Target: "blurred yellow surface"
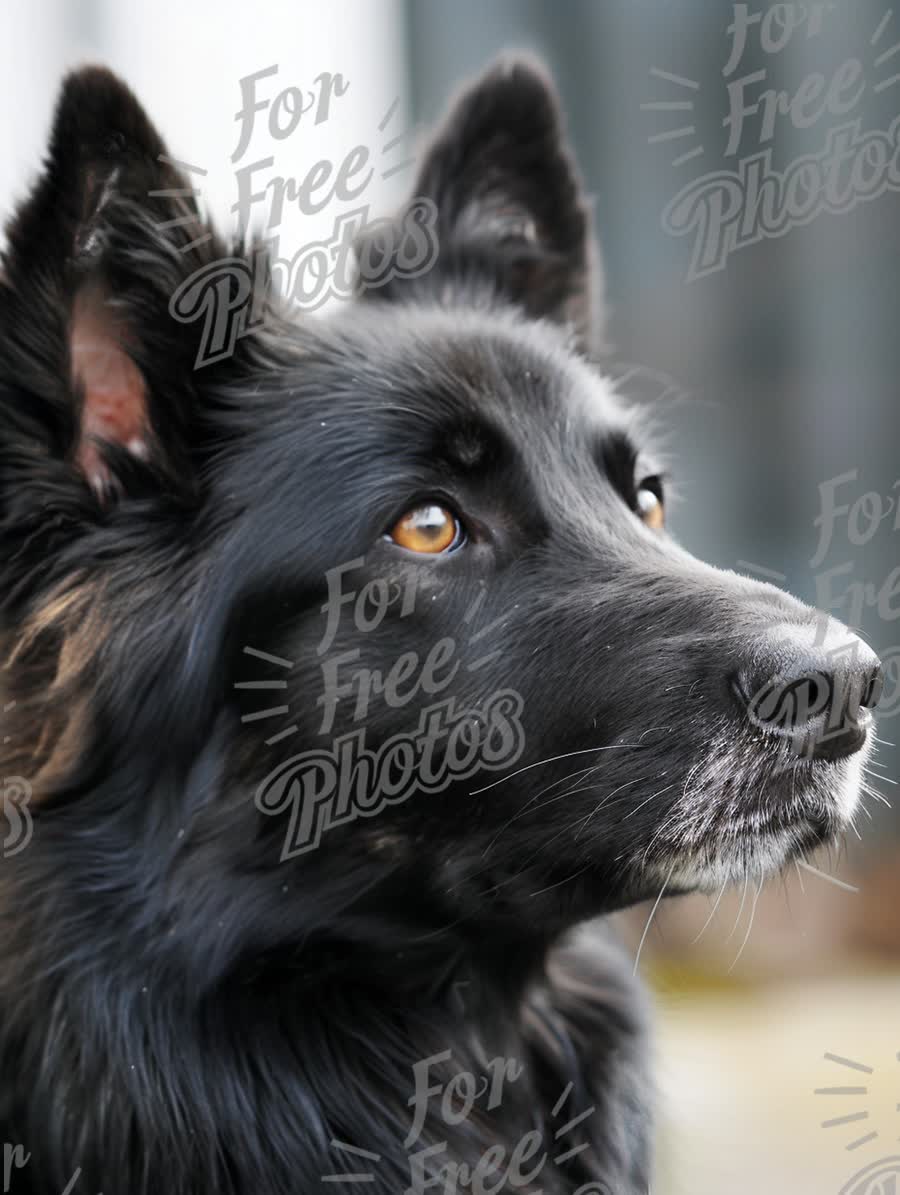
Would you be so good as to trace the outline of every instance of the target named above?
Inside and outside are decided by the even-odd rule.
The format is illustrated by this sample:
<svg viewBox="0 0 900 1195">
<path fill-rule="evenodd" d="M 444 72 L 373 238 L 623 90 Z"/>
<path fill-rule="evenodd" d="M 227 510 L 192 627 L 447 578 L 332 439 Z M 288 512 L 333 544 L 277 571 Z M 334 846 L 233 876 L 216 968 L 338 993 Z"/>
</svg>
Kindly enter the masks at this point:
<svg viewBox="0 0 900 1195">
<path fill-rule="evenodd" d="M 853 1176 L 883 1159 L 900 1156 L 900 975 L 899 971 L 763 985 L 743 989 L 702 991 L 702 984 L 672 984 L 663 972 L 656 976 L 658 1015 L 658 1074 L 663 1112 L 655 1195 L 840 1195 Z M 866 1187 L 875 1195 L 896 1195 L 900 1184 L 897 1178 Z M 853 1093 L 821 1093 L 821 1088 L 857 1088 Z"/>
</svg>

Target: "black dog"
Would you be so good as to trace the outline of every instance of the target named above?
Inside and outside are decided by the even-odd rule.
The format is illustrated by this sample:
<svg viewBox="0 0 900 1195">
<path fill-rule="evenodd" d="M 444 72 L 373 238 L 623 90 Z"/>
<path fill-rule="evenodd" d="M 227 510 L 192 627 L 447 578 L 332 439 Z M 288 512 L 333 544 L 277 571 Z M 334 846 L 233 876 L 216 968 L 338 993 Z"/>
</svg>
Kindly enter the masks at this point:
<svg viewBox="0 0 900 1195">
<path fill-rule="evenodd" d="M 761 874 L 840 832 L 851 819 L 879 675 L 876 658 L 847 632 L 775 589 L 696 562 L 664 533 L 662 471 L 640 414 L 624 408 L 590 358 L 592 272 L 587 211 L 542 72 L 522 62 L 496 66 L 459 100 L 426 156 L 413 192 L 438 247 L 427 269 L 403 266 L 423 229 L 401 216 L 371 233 L 359 252 L 388 269 L 332 319 L 298 319 L 262 287 L 242 288 L 259 248 L 227 247 L 204 224 L 185 181 L 127 88 L 101 69 L 75 73 L 62 90 L 44 176 L 10 225 L 0 299 L 0 521 L 3 675 L 0 777 L 30 784 L 33 839 L 0 867 L 3 939 L 0 985 L 0 1115 L 8 1190 L 260 1195 L 347 1188 L 362 1174 L 373 1191 L 647 1192 L 652 1118 L 641 994 L 603 939 L 561 943 L 579 922 L 645 899 Z M 241 315 L 218 358 L 197 366 L 204 323 L 176 318 L 178 300 L 230 261 L 223 304 Z"/>
</svg>

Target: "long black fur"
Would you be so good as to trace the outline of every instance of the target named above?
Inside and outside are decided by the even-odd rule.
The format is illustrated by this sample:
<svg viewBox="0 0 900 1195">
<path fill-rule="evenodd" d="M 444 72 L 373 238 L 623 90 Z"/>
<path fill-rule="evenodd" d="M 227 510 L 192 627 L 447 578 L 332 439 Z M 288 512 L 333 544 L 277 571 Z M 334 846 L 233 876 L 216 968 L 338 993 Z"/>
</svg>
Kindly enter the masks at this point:
<svg viewBox="0 0 900 1195">
<path fill-rule="evenodd" d="M 0 1135 L 14 1152 L 10 1190 L 50 1195 L 79 1174 L 77 1192 L 185 1195 L 317 1192 L 326 1176 L 370 1170 L 374 1192 L 407 1190 L 414 1151 L 446 1142 L 434 1165 L 468 1165 L 537 1131 L 550 1150 L 545 1166 L 516 1190 L 644 1195 L 650 1181 L 652 1108 L 644 998 L 601 931 L 570 940 L 580 922 L 653 895 L 685 839 L 679 799 L 716 735 L 746 736 L 747 803 L 780 829 L 798 823 L 797 845 L 832 832 L 834 812 L 794 777 L 774 777 L 754 732 L 741 730 L 727 683 L 751 636 L 774 620 L 807 627 L 812 614 L 774 589 L 702 566 L 638 518 L 635 493 L 642 476 L 660 474 L 641 419 L 620 404 L 589 361 L 592 273 L 588 209 L 562 138 L 556 102 L 539 68 L 500 63 L 461 97 L 427 153 L 415 191 L 438 205 L 440 256 L 428 273 L 367 291 L 329 320 L 297 319 L 270 296 L 263 319 L 224 361 L 195 370 L 198 328 L 172 320 L 168 301 L 189 273 L 233 250 L 217 239 L 181 252 L 204 228 L 192 201 L 147 194 L 185 186 L 134 97 L 105 70 L 82 70 L 64 84 L 44 175 L 10 225 L 0 295 L 0 641 L 4 654 L 0 778 L 19 774 L 33 785 L 34 840 L 0 867 Z M 460 667 L 451 693 L 463 709 L 506 687 L 523 698 L 524 754 L 504 773 L 486 771 L 325 832 L 317 849 L 281 860 L 287 819 L 261 813 L 253 796 L 278 762 L 322 743 L 320 642 L 327 570 L 362 557 L 347 585 L 416 578 L 416 610 L 363 635 L 346 616 L 331 652 L 360 650 L 362 665 L 386 673 L 398 658 L 452 636 Z M 95 284 L 130 332 L 128 346 L 146 381 L 153 446 L 148 460 L 105 449 L 116 493 L 93 491 L 77 458 L 84 394 L 71 379 L 69 337 L 75 294 Z M 436 1084 L 507 1058 L 522 1068 L 499 1102 L 453 1123 L 433 1096 L 420 1138 L 408 1144 L 416 1063 L 449 1051 L 429 1072 Z M 383 538 L 407 508 L 436 495 L 461 512 L 471 542 L 442 558 L 414 557 Z M 360 723 L 345 701 L 326 740 L 364 725 L 370 748 L 416 726 L 426 693 L 402 709 L 376 698 Z M 273 704 L 272 693 L 234 685 L 283 678 L 297 734 L 266 747 L 275 723 L 242 720 Z M 748 834 L 724 827 L 738 792 L 726 784 L 693 850 L 742 849 Z M 802 820 L 790 802 L 806 799 L 816 818 Z M 243 648 L 294 662 L 289 672 Z"/>
</svg>

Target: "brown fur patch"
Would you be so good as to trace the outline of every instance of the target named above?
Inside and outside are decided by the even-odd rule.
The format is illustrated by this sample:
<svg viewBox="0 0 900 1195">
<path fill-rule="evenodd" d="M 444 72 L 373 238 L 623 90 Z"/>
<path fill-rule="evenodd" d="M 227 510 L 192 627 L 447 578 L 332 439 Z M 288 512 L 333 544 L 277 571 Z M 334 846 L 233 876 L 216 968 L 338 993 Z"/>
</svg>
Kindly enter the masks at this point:
<svg viewBox="0 0 900 1195">
<path fill-rule="evenodd" d="M 96 654 L 107 632 L 100 610 L 100 588 L 77 577 L 48 596 L 17 633 L 8 633 L 0 639 L 0 777 L 21 777 L 30 784 L 35 802 L 45 799 L 60 787 L 77 763 L 90 734 L 90 692 Z"/>
</svg>

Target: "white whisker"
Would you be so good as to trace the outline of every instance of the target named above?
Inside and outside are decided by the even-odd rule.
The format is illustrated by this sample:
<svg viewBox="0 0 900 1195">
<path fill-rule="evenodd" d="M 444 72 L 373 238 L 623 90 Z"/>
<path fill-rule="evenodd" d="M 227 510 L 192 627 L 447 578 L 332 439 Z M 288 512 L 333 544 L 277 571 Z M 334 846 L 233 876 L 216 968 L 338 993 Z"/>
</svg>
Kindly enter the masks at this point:
<svg viewBox="0 0 900 1195">
<path fill-rule="evenodd" d="M 893 785 L 897 785 L 897 780 L 885 775 L 879 773 L 875 773 L 873 778 L 881 782 L 885 782 L 889 783 Z M 868 771 L 868 768 L 864 770 Z"/>
<path fill-rule="evenodd" d="M 579 750 L 551 757 L 526 765 L 512 773 L 476 790 L 471 790 L 469 796 L 477 795 L 486 791 L 533 768 L 552 762 L 585 754 L 616 749 L 635 748 L 641 744 L 629 743 L 623 744 L 614 744 L 606 746 Z"/>
<path fill-rule="evenodd" d="M 726 945 L 730 941 L 736 932 L 740 923 L 745 905 L 748 888 L 749 876 L 745 876 L 742 896 L 741 901 L 736 919 L 732 929 L 725 941 Z"/>
<path fill-rule="evenodd" d="M 656 899 L 645 927 L 639 944 L 635 959 L 633 974 L 637 974 L 640 959 L 646 938 L 655 915 L 670 880 L 675 869 L 676 865 L 674 861 Z"/>
<path fill-rule="evenodd" d="M 630 786 L 637 783 L 641 783 L 644 778 L 637 778 L 626 782 L 614 789 L 612 793 L 597 804 L 582 820 L 580 824 L 581 827 L 575 837 L 578 838 L 586 826 L 599 810 L 605 806 L 617 793 Z"/>
<path fill-rule="evenodd" d="M 577 780 L 595 770 L 596 764 L 591 766 L 569 774 L 547 785 L 527 801 L 525 805 L 512 816 L 497 832 L 485 848 L 482 854 L 483 858 L 493 848 L 499 839 L 514 822 L 527 813 L 539 798 L 552 789 L 571 780 Z"/>
<path fill-rule="evenodd" d="M 670 784 L 657 791 L 640 804 L 626 814 L 622 820 L 626 820 L 648 804 L 656 797 L 670 790 L 675 784 Z"/>
<path fill-rule="evenodd" d="M 753 899 L 748 927 L 740 948 L 727 973 L 730 974 L 739 961 L 748 942 L 753 925 L 758 901 L 765 880 L 761 877 Z"/>
<path fill-rule="evenodd" d="M 721 887 L 712 909 L 703 926 L 695 938 L 691 941 L 690 945 L 696 945 L 710 925 L 720 904 L 723 895 L 725 890 L 728 885 L 727 877 Z"/>
<path fill-rule="evenodd" d="M 811 873 L 841 889 L 853 893 L 859 893 L 859 888 L 819 870 L 815 867 L 804 860 L 797 860 L 797 866 Z"/>
</svg>

